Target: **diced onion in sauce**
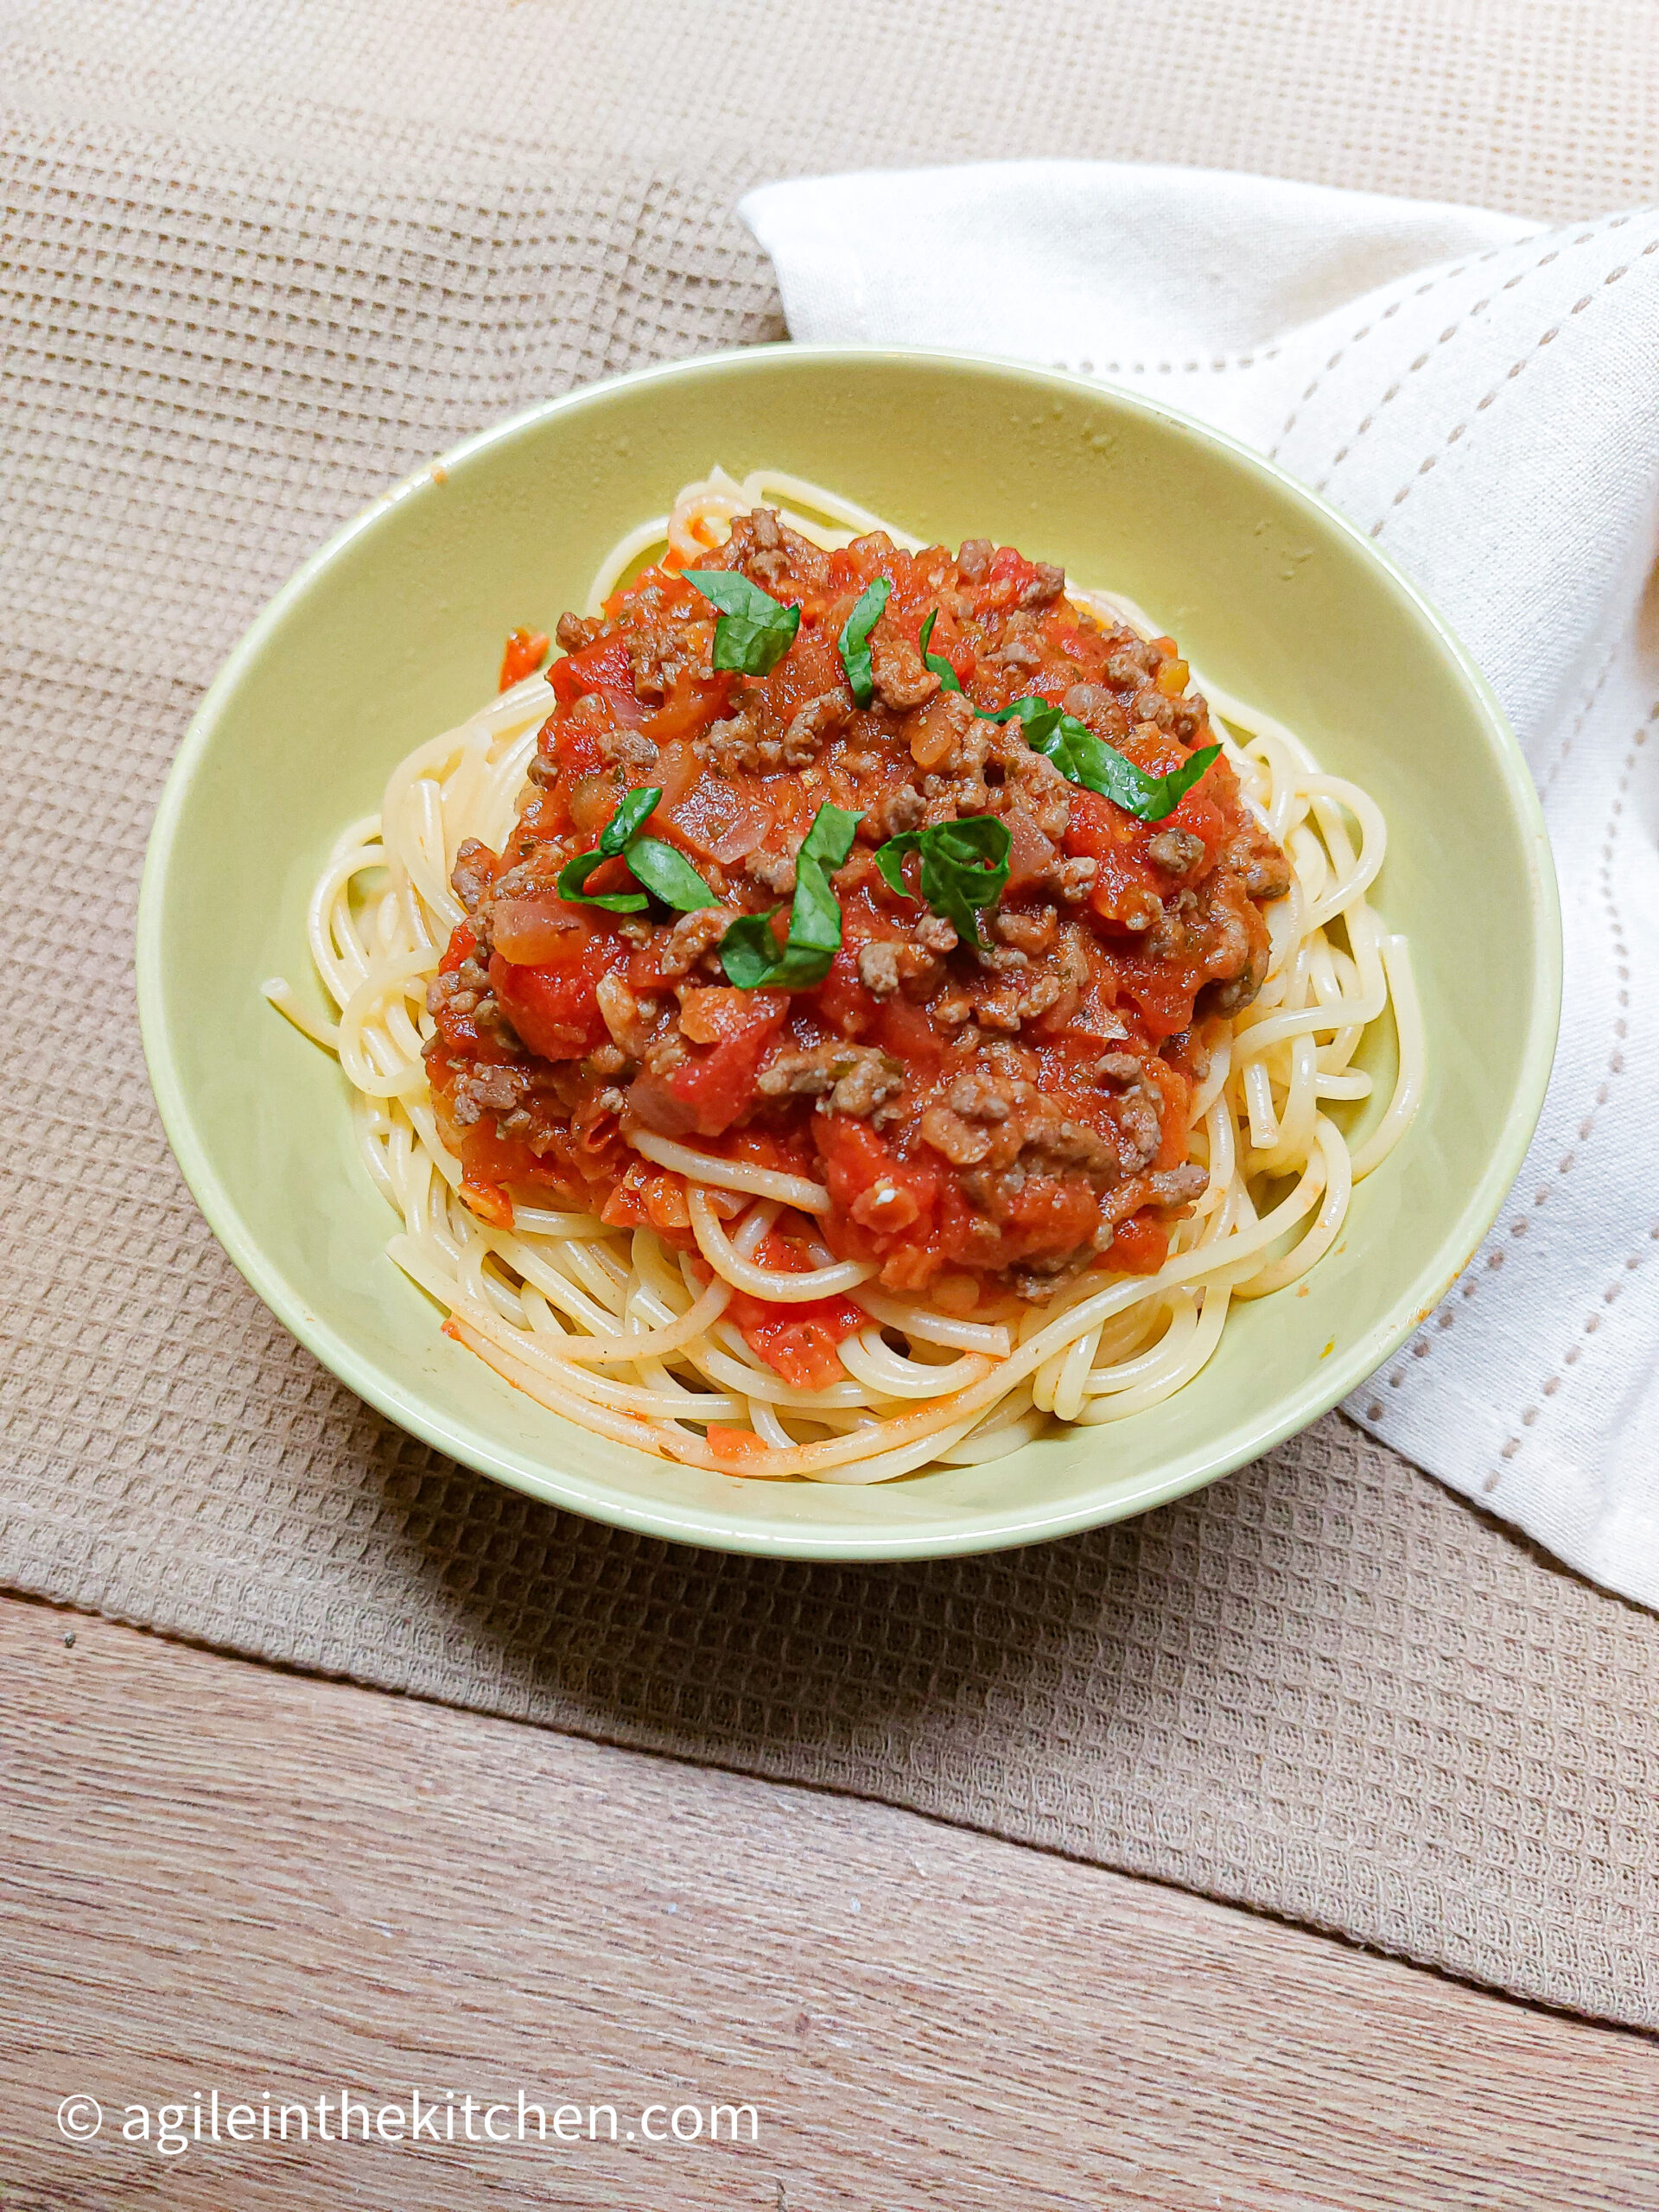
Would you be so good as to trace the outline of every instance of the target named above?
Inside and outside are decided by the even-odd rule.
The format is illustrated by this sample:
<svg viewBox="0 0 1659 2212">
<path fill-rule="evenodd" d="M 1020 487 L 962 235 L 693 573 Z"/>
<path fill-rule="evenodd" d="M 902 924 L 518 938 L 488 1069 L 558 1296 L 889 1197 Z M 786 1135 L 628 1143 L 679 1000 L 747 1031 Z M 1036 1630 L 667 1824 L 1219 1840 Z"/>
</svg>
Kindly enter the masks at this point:
<svg viewBox="0 0 1659 2212">
<path fill-rule="evenodd" d="M 663 747 L 651 779 L 664 791 L 658 810 L 666 814 L 673 810 L 700 779 L 703 769 L 690 743 L 675 740 Z"/>
<path fill-rule="evenodd" d="M 1006 890 L 1010 894 L 1046 873 L 1056 862 L 1056 849 L 1023 808 L 1012 808 L 1005 818 L 1010 830 L 1009 870 Z"/>
<path fill-rule="evenodd" d="M 596 838 L 613 813 L 617 795 L 614 785 L 609 777 L 598 773 L 579 776 L 571 785 L 568 807 L 575 827 L 584 837 Z"/>
<path fill-rule="evenodd" d="M 559 963 L 574 958 L 591 931 L 585 916 L 563 903 L 509 899 L 494 906 L 490 934 L 495 949 L 511 964 L 531 966 Z"/>
<path fill-rule="evenodd" d="M 772 809 L 759 805 L 748 805 L 741 811 L 731 826 L 710 849 L 709 856 L 721 865 L 729 865 L 762 847 L 776 817 Z"/>
</svg>

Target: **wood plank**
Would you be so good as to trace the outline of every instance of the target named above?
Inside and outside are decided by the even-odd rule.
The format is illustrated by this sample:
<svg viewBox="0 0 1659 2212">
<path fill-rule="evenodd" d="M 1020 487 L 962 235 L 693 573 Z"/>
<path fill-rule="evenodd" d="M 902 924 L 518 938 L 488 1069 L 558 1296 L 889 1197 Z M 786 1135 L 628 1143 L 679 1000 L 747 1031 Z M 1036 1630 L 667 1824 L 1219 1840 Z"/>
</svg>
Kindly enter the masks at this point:
<svg viewBox="0 0 1659 2212">
<path fill-rule="evenodd" d="M 1608 2207 L 1659 2202 L 1659 2049 L 1644 2038 L 1547 2015 L 1225 1907 L 874 1805 L 753 1781 L 217 1656 L 93 1619 L 0 1599 L 0 1914 L 4 1915 L 0 2202 L 7 2212 L 108 2212 L 162 2202 L 183 2212 L 480 2212 L 553 2202 L 605 2212 L 835 2212 L 1020 2206 L 1304 2212 L 1304 2208 Z M 444 2096 L 617 2107 L 619 2139 L 518 2144 L 318 2142 L 314 2101 L 345 2089 L 373 2109 Z M 312 2141 L 194 2144 L 177 2157 L 113 2139 L 125 2107 L 212 2096 L 312 2105 Z M 759 2143 L 645 2142 L 644 2109 L 754 2104 Z M 71 2092 L 101 2100 L 105 2131 L 90 2144 L 60 2140 L 53 2113 Z"/>
</svg>

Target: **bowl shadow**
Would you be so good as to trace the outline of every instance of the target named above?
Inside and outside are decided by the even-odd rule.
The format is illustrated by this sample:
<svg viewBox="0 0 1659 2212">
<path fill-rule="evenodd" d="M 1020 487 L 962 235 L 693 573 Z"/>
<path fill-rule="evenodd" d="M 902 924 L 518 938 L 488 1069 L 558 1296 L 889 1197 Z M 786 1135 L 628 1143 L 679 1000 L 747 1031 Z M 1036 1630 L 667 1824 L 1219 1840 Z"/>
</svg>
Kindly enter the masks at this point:
<svg viewBox="0 0 1659 2212">
<path fill-rule="evenodd" d="M 366 1468 L 409 1567 L 412 1605 L 439 1630 L 457 1678 L 438 1694 L 617 1745 L 905 1802 L 984 1822 L 994 1807 L 1037 1806 L 1077 1753 L 1176 1727 L 1190 1690 L 1202 1690 L 1230 1635 L 1239 1648 L 1223 1666 L 1281 1667 L 1270 1650 L 1287 1628 L 1283 1603 L 1261 1603 L 1285 1555 L 1307 1545 L 1312 1512 L 1325 1530 L 1331 1509 L 1308 1499 L 1381 1451 L 1338 1414 L 1224 1481 L 1144 1516 L 1039 1547 L 913 1562 L 811 1562 L 699 1550 L 576 1517 L 474 1475 L 369 1414 L 375 1437 Z"/>
</svg>

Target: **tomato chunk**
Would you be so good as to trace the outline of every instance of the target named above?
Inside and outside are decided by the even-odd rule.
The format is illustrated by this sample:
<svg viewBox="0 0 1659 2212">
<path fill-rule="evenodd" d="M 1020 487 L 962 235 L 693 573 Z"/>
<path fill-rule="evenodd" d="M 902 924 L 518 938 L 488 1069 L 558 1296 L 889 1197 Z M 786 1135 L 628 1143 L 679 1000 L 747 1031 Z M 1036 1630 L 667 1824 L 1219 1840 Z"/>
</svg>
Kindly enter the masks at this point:
<svg viewBox="0 0 1659 2212">
<path fill-rule="evenodd" d="M 1105 1259 L 1109 1268 L 1129 1274 L 1149 1274 L 1157 1273 L 1167 1258 L 1170 1231 L 1169 1225 L 1147 1211 L 1132 1216 L 1117 1227 Z"/>
<path fill-rule="evenodd" d="M 548 677 L 559 704 L 568 706 L 587 692 L 611 690 L 632 694 L 628 637 L 620 633 L 601 639 L 555 663 Z"/>
<path fill-rule="evenodd" d="M 586 938 L 575 960 L 559 965 L 517 967 L 494 953 L 488 968 L 491 988 L 517 1034 L 531 1051 L 550 1062 L 577 1058 L 594 1050 L 608 1034 L 596 995 L 596 984 L 616 963 L 615 952 L 607 938 L 595 935 Z"/>
<path fill-rule="evenodd" d="M 455 925 L 439 965 L 440 973 L 448 974 L 455 972 L 474 950 L 476 942 L 474 931 L 469 924 L 464 922 Z"/>
<path fill-rule="evenodd" d="M 826 1389 L 846 1376 L 836 1346 L 868 1318 L 861 1311 L 841 1299 L 792 1306 L 768 1305 L 753 1298 L 745 1302 L 758 1311 L 752 1318 L 737 1325 L 747 1343 L 790 1387 L 807 1390 Z"/>
<path fill-rule="evenodd" d="M 843 1256 L 883 1261 L 882 1281 L 889 1288 L 918 1288 L 937 1272 L 943 1260 L 931 1242 L 942 1180 L 939 1171 L 904 1158 L 861 1120 L 835 1114 L 815 1123 L 814 1133 L 834 1206 L 823 1230 L 832 1249 Z"/>
<path fill-rule="evenodd" d="M 505 693 L 537 671 L 545 660 L 550 648 L 550 639 L 547 634 L 521 627 L 514 630 L 507 639 L 499 675 L 499 690 Z"/>
<path fill-rule="evenodd" d="M 629 1101 L 635 1113 L 651 1128 L 664 1135 L 719 1135 L 747 1109 L 755 1095 L 755 1079 L 788 1010 L 787 995 L 772 991 L 741 992 L 712 988 L 687 994 L 692 1032 L 718 1039 L 705 1046 L 693 1046 L 678 1064 L 664 1074 L 642 1073 L 630 1088 Z"/>
<path fill-rule="evenodd" d="M 868 1317 L 852 1300 L 838 1296 L 795 1304 L 769 1301 L 741 1291 L 734 1294 L 727 1313 L 752 1349 L 794 1389 L 824 1389 L 844 1378 L 845 1370 L 836 1348 L 844 1338 L 865 1324 Z M 815 1264 L 806 1254 L 774 1232 L 767 1236 L 755 1256 L 758 1263 L 777 1272 L 806 1272 Z"/>
</svg>

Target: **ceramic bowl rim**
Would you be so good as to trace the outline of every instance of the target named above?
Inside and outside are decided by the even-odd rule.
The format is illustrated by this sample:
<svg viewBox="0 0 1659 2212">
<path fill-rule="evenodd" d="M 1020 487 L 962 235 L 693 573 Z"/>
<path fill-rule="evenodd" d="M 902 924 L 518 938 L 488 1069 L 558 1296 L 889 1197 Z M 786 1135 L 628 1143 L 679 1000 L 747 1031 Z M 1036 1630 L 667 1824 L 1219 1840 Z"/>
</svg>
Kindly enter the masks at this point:
<svg viewBox="0 0 1659 2212">
<path fill-rule="evenodd" d="M 164 1129 L 187 1184 L 219 1242 L 252 1289 L 299 1341 L 351 1389 L 401 1427 L 467 1465 L 543 1501 L 644 1535 L 747 1555 L 874 1561 L 972 1554 L 1061 1537 L 1140 1513 L 1197 1490 L 1262 1454 L 1330 1409 L 1392 1355 L 1451 1287 L 1486 1235 L 1521 1167 L 1544 1101 L 1559 1026 L 1562 960 L 1559 894 L 1541 806 L 1519 746 L 1492 689 L 1441 616 L 1386 553 L 1323 499 L 1256 450 L 1175 408 L 1119 385 L 989 353 L 888 345 L 801 345 L 787 341 L 703 353 L 596 380 L 518 410 L 463 439 L 380 493 L 312 553 L 260 612 L 226 658 L 196 708 L 166 779 L 149 836 L 137 915 L 137 994 L 145 1058 Z M 259 1244 L 221 1180 L 179 1077 L 167 1028 L 162 965 L 164 888 L 192 788 L 243 680 L 296 605 L 350 546 L 407 500 L 436 490 L 435 475 L 557 416 L 581 411 L 623 387 L 653 387 L 721 372 L 850 360 L 999 372 L 1034 388 L 1093 399 L 1172 427 L 1272 486 L 1318 529 L 1345 541 L 1405 599 L 1430 645 L 1452 666 L 1471 707 L 1486 724 L 1508 802 L 1535 856 L 1528 885 L 1535 948 L 1522 1068 L 1497 1141 L 1464 1205 L 1406 1289 L 1355 1342 L 1279 1396 L 1260 1419 L 1221 1428 L 1209 1450 L 1178 1467 L 1048 1509 L 1007 1504 L 961 1511 L 953 1526 L 857 1531 L 749 1526 L 737 1501 L 728 1511 L 638 1502 L 610 1492 L 597 1479 L 531 1466 L 483 1441 L 432 1397 L 404 1387 L 318 1313 Z"/>
</svg>

